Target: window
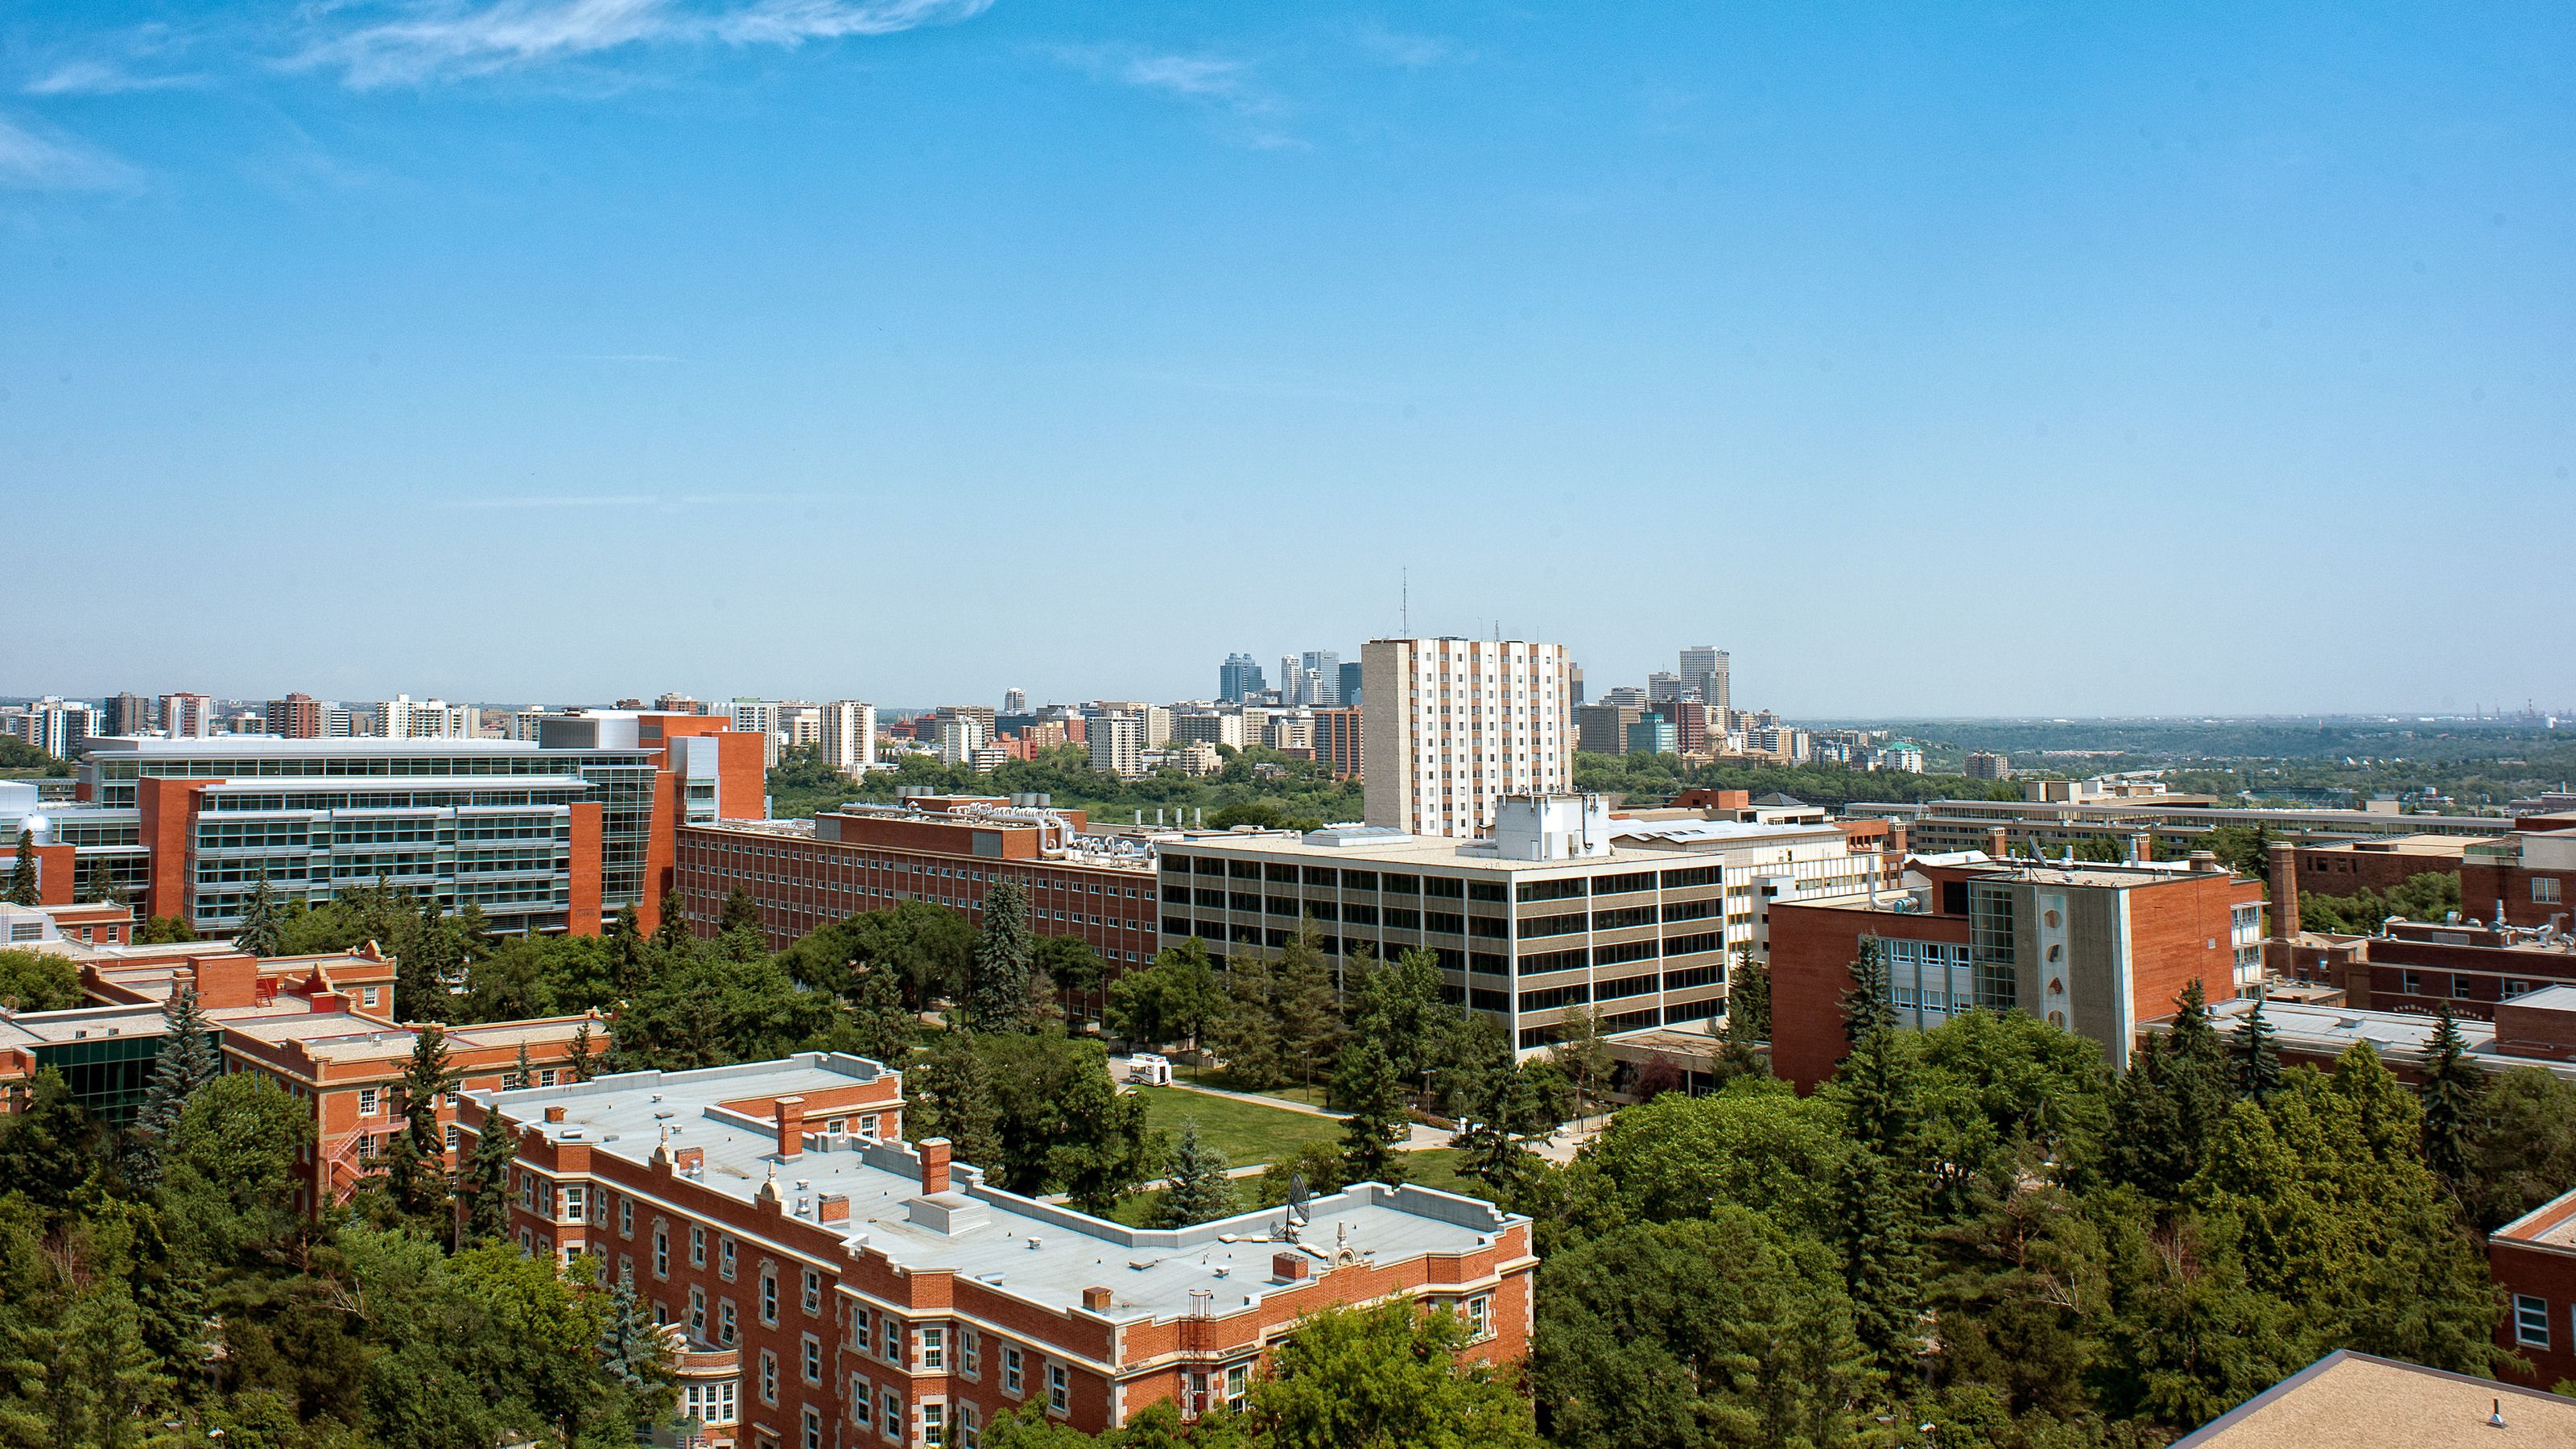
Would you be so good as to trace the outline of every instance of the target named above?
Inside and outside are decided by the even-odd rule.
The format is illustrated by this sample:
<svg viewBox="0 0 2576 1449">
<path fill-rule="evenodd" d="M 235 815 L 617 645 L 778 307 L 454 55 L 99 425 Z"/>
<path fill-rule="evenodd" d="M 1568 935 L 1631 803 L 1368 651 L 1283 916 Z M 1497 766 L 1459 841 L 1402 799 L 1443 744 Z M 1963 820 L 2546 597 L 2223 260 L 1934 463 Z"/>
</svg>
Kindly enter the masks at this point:
<svg viewBox="0 0 2576 1449">
<path fill-rule="evenodd" d="M 822 1425 L 819 1411 L 809 1405 L 802 1412 L 802 1437 L 803 1449 L 823 1449 Z"/>
<path fill-rule="evenodd" d="M 706 1315 L 703 1291 L 693 1286 L 689 1291 L 689 1327 L 692 1338 L 701 1342 L 705 1342 Z"/>
<path fill-rule="evenodd" d="M 563 1220 L 576 1222 L 585 1221 L 585 1187 L 581 1185 L 568 1185 L 563 1190 L 562 1202 L 563 1206 L 562 1215 Z"/>
<path fill-rule="evenodd" d="M 447 1151 L 453 1153 L 459 1148 L 459 1127 L 451 1122 L 444 1127 L 444 1146 Z"/>
<path fill-rule="evenodd" d="M 904 1429 L 903 1400 L 896 1391 L 890 1389 L 883 1392 L 880 1402 L 882 1431 L 887 1437 L 900 1440 Z"/>
<path fill-rule="evenodd" d="M 362 1088 L 359 1092 L 359 1112 L 362 1117 L 371 1117 L 378 1114 L 381 1093 L 377 1088 Z"/>
<path fill-rule="evenodd" d="M 1231 1408 L 1240 1409 L 1248 1392 L 1250 1362 L 1240 1362 L 1226 1366 L 1224 1374 L 1224 1388 L 1226 1404 Z"/>
<path fill-rule="evenodd" d="M 810 1385 L 820 1385 L 822 1376 L 822 1348 L 820 1339 L 810 1333 L 802 1336 L 802 1369 L 804 1381 Z"/>
<path fill-rule="evenodd" d="M 1493 1336 L 1490 1295 L 1477 1295 L 1466 1300 L 1464 1317 L 1468 1331 L 1469 1342 L 1483 1341 Z"/>
<path fill-rule="evenodd" d="M 703 1268 L 706 1264 L 706 1237 L 704 1227 L 693 1224 L 690 1228 L 690 1260 L 693 1267 Z"/>
<path fill-rule="evenodd" d="M 946 1444 L 945 1431 L 945 1405 L 938 1403 L 927 1403 L 922 1406 L 922 1428 L 921 1443 L 931 1449 L 938 1449 Z"/>
<path fill-rule="evenodd" d="M 872 1313 L 866 1307 L 853 1308 L 850 1323 L 850 1343 L 858 1352 L 868 1352 L 872 1342 Z"/>
<path fill-rule="evenodd" d="M 918 1370 L 925 1372 L 945 1371 L 945 1331 L 938 1327 L 925 1327 L 919 1331 L 919 1357 Z"/>
<path fill-rule="evenodd" d="M 722 1347 L 734 1344 L 737 1328 L 737 1317 L 735 1305 L 729 1298 L 719 1302 L 719 1336 L 717 1341 Z"/>
<path fill-rule="evenodd" d="M 719 1247 L 719 1274 L 726 1281 L 732 1281 L 736 1274 L 736 1242 L 728 1236 L 720 1238 Z"/>
<path fill-rule="evenodd" d="M 737 1419 L 737 1381 L 728 1379 L 704 1383 L 689 1383 L 682 1392 L 681 1406 L 685 1415 L 710 1426 L 730 1425 Z"/>
<path fill-rule="evenodd" d="M 959 1348 L 961 1361 L 960 1370 L 963 1376 L 972 1379 L 979 1377 L 980 1334 L 972 1328 L 961 1328 Z"/>
<path fill-rule="evenodd" d="M 2530 1295 L 2516 1294 L 2513 1299 L 2515 1339 L 2519 1346 L 2547 1349 L 2550 1342 L 2548 1306 L 2545 1299 Z"/>
<path fill-rule="evenodd" d="M 1023 1393 L 1023 1357 L 1020 1348 L 1006 1346 L 1003 1351 L 1003 1388 L 1005 1393 L 1013 1397 L 1020 1397 Z"/>
<path fill-rule="evenodd" d="M 652 1233 L 652 1272 L 656 1278 L 667 1279 L 669 1267 L 669 1247 L 666 1227 L 656 1223 Z"/>
<path fill-rule="evenodd" d="M 760 1395 L 765 1404 L 775 1406 L 778 1402 L 778 1368 L 775 1353 L 765 1349 L 759 1353 Z"/>
<path fill-rule="evenodd" d="M 2531 890 L 2532 900 L 2536 903 L 2557 903 L 2560 899 L 2560 881 L 2554 877 L 2534 877 L 2531 882 Z"/>
<path fill-rule="evenodd" d="M 1069 1371 L 1065 1365 L 1050 1362 L 1047 1367 L 1048 1403 L 1050 1413 L 1060 1414 L 1070 1412 L 1070 1382 Z"/>
<path fill-rule="evenodd" d="M 899 1365 L 903 1364 L 903 1324 L 889 1314 L 882 1319 L 881 1358 L 889 1363 Z"/>
<path fill-rule="evenodd" d="M 802 1290 L 801 1305 L 803 1312 L 810 1316 L 819 1314 L 821 1303 L 821 1275 L 816 1269 L 806 1268 L 802 1274 Z"/>
<path fill-rule="evenodd" d="M 759 1277 L 760 1314 L 763 1325 L 775 1326 L 778 1320 L 778 1297 L 777 1282 L 774 1270 L 764 1268 Z"/>
<path fill-rule="evenodd" d="M 633 1199 L 623 1197 L 619 1202 L 619 1230 L 621 1237 L 632 1239 L 633 1234 Z"/>
<path fill-rule="evenodd" d="M 961 1403 L 956 1406 L 957 1437 L 960 1449 L 979 1449 L 980 1439 L 976 1407 L 970 1403 Z"/>
</svg>

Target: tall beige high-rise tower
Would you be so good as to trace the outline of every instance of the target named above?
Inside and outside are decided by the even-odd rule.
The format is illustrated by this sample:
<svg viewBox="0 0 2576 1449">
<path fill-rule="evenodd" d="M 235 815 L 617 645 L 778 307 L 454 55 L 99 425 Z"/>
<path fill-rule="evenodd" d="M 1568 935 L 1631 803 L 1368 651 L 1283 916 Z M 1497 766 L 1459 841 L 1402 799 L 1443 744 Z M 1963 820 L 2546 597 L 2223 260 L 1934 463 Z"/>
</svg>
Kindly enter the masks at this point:
<svg viewBox="0 0 2576 1449">
<path fill-rule="evenodd" d="M 1471 837 L 1484 833 L 1493 823 L 1496 803 L 1502 795 L 1569 791 L 1571 787 L 1570 659 L 1561 645 L 1457 638 L 1370 640 L 1363 650 L 1362 721 L 1366 823 L 1424 835 Z"/>
</svg>

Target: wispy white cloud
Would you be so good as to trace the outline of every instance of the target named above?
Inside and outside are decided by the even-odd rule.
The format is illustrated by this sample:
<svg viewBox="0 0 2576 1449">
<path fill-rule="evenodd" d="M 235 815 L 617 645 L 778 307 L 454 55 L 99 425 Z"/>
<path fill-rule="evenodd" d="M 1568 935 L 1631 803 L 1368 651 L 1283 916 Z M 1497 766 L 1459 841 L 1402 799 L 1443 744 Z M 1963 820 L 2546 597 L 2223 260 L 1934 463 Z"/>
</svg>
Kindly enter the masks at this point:
<svg viewBox="0 0 2576 1449">
<path fill-rule="evenodd" d="M 970 18 L 988 8 L 992 0 L 764 0 L 703 7 L 667 0 L 496 0 L 480 4 L 427 0 L 403 6 L 392 18 L 363 20 L 311 41 L 285 61 L 288 67 L 337 71 L 345 85 L 359 89 L 454 80 L 583 59 L 642 45 L 707 44 L 790 47 L 814 40 L 888 34 Z M 343 12 L 326 11 L 323 23 L 335 22 Z"/>
<path fill-rule="evenodd" d="M 1361 48 L 1371 56 L 1387 64 L 1414 69 L 1467 61 L 1473 54 L 1458 42 L 1442 37 L 1397 32 L 1372 24 L 1362 28 L 1358 35 Z"/>
<path fill-rule="evenodd" d="M 114 156 L 69 137 L 43 131 L 0 117 L 0 187 L 33 190 L 71 190 L 110 191 L 130 189 L 140 184 L 140 172 Z"/>
<path fill-rule="evenodd" d="M 1260 85 L 1251 67 L 1240 61 L 1215 55 L 1160 52 L 1124 45 L 1057 46 L 1052 53 L 1058 61 L 1083 71 L 1098 80 L 1154 91 L 1205 107 L 1231 118 L 1237 138 L 1262 148 L 1294 148 L 1305 144 L 1277 124 L 1286 108 L 1279 98 Z"/>
<path fill-rule="evenodd" d="M 96 59 L 78 59 L 61 63 L 23 87 L 23 94 L 39 97 L 118 94 L 189 87 L 201 84 L 205 77 L 193 74 L 138 74 L 121 63 Z"/>
</svg>

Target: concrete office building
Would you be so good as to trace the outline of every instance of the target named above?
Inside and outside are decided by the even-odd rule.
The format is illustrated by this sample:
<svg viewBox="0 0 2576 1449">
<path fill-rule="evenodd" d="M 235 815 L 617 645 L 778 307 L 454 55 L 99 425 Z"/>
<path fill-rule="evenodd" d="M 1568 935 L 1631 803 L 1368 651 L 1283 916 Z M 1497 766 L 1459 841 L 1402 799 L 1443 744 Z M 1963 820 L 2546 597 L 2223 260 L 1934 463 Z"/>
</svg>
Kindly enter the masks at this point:
<svg viewBox="0 0 2576 1449">
<path fill-rule="evenodd" d="M 821 706 L 820 749 L 824 763 L 853 777 L 872 771 L 876 764 L 877 711 L 871 703 L 855 700 L 836 700 Z"/>
<path fill-rule="evenodd" d="M 1184 710 L 1174 712 L 1171 741 L 1175 743 L 1202 743 L 1241 749 L 1246 744 L 1244 715 L 1240 711 Z"/>
<path fill-rule="evenodd" d="M 899 1074 L 859 1057 L 806 1052 L 790 1058 L 685 1072 L 640 1072 L 545 1088 L 464 1095 L 467 1132 L 514 1136 L 509 1231 L 525 1252 L 559 1262 L 590 1252 L 680 1338 L 676 1367 L 681 1409 L 705 1425 L 705 1440 L 753 1449 L 977 1445 L 999 1419 L 1024 1410 L 1073 1430 L 1099 1433 L 1158 1403 L 1174 1403 L 1184 1420 L 1241 1402 L 1268 1349 L 1302 1318 L 1329 1307 L 1405 1299 L 1453 1312 L 1464 1327 L 1463 1359 L 1505 1371 L 1526 1353 L 1534 1266 L 1529 1220 L 1454 1194 L 1365 1183 L 1315 1198 L 1296 1214 L 1270 1208 L 1179 1230 L 1135 1229 L 999 1189 L 951 1154 L 946 1138 L 904 1141 L 905 1085 Z"/>
<path fill-rule="evenodd" d="M 2275 835 L 2337 839 L 2389 838 L 2421 835 L 2476 839 L 2496 837 L 2514 823 L 2496 817 L 2406 814 L 2383 811 L 2332 809 L 2274 809 L 2221 805 L 2207 795 L 2149 793 L 2101 798 L 2005 801 L 1948 799 L 1925 802 L 1852 802 L 1843 812 L 1849 817 L 1907 821 L 1916 851 L 1930 853 L 1985 849 L 1989 854 L 2020 853 L 2035 844 L 2050 856 L 2079 843 L 2105 841 L 2125 846 L 2143 841 L 2152 851 L 2180 858 L 2199 846 L 2200 837 L 2218 826 L 2260 827 Z"/>
<path fill-rule="evenodd" d="M 1364 949 L 1386 960 L 1418 947 L 1435 953 L 1448 999 L 1494 1015 L 1523 1049 L 1553 1041 L 1567 1011 L 1593 1005 L 1614 1032 L 1701 1021 L 1722 1013 L 1730 951 L 1764 948 L 1770 913 L 1783 902 L 1864 899 L 1884 880 L 1885 862 L 1830 823 L 1776 826 L 1701 819 L 1619 820 L 1600 796 L 1506 796 L 1492 837 L 1470 841 L 1343 825 L 1300 835 L 1192 833 L 1158 842 L 1163 946 L 1198 937 L 1216 954 L 1277 951 L 1311 918 L 1326 955 L 1344 960 Z"/>
<path fill-rule="evenodd" d="M 1626 753 L 1629 746 L 1630 731 L 1644 716 L 1640 707 L 1625 703 L 1600 702 L 1576 707 L 1577 733 L 1576 748 L 1583 753 L 1616 755 Z"/>
<path fill-rule="evenodd" d="M 1730 659 L 1728 652 L 1711 646 L 1689 646 L 1680 651 L 1678 673 L 1684 690 L 1697 696 L 1698 700 L 1722 717 L 1724 711 L 1731 708 Z"/>
<path fill-rule="evenodd" d="M 1490 641 L 1455 638 L 1375 639 L 1364 647 L 1365 815 L 1370 825 L 1417 835 L 1473 837 L 1490 826 L 1503 796 L 1559 794 L 1571 788 L 1573 751 L 1567 657 L 1562 646 L 1524 641 Z"/>
</svg>

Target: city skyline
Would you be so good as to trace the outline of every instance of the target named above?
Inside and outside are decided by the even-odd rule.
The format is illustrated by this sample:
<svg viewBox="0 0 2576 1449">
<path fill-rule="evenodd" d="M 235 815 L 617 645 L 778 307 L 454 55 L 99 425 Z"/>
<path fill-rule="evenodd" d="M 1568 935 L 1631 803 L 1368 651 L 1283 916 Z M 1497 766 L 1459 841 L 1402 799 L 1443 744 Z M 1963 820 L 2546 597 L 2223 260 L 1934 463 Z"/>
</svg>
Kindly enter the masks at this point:
<svg viewBox="0 0 2576 1449">
<path fill-rule="evenodd" d="M 145 8 L 36 4 L 0 24 L 0 269 L 13 277 L 0 458 L 20 536 L 18 640 L 0 689 L 103 691 L 151 680 L 216 691 L 612 698 L 647 681 L 924 702 L 971 690 L 1197 696 L 1223 654 L 1441 632 L 1562 642 L 1601 680 L 1670 668 L 1672 640 L 1722 639 L 1753 697 L 1800 716 L 2429 710 L 2551 694 L 2576 661 L 2563 631 L 2468 626 L 2550 614 L 2557 549 L 2537 518 L 2569 488 L 2566 106 L 2566 29 L 2542 6 L 2465 28 L 2429 12 L 2319 28 L 2298 14 L 1839 17 L 1314 9 L 1239 16 L 1143 7 L 1090 16 L 1002 4 L 425 7 L 394 0 L 165 24 Z M 185 562 L 201 590 L 233 563 L 286 579 L 294 625 L 95 582 L 109 558 Z M 1155 606 L 1154 628 L 993 588 L 929 543 L 952 533 Z M 1262 555 L 1290 589 L 1211 588 L 1220 551 L 1266 505 L 1297 521 L 1299 547 Z"/>
</svg>

